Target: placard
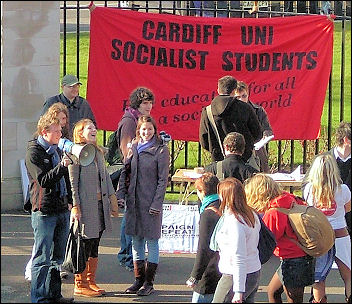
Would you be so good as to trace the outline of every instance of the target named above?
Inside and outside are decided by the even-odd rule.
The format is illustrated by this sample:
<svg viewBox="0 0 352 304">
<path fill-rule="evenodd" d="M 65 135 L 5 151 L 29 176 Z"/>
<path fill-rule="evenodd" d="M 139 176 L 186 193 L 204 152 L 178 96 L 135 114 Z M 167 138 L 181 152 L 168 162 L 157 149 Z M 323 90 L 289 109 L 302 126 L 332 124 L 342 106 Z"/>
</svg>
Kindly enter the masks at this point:
<svg viewBox="0 0 352 304">
<path fill-rule="evenodd" d="M 198 244 L 199 232 L 199 222 L 200 216 L 197 205 L 163 204 L 163 215 L 161 231 L 161 237 L 159 240 L 159 251 L 169 253 L 196 253 Z"/>
</svg>

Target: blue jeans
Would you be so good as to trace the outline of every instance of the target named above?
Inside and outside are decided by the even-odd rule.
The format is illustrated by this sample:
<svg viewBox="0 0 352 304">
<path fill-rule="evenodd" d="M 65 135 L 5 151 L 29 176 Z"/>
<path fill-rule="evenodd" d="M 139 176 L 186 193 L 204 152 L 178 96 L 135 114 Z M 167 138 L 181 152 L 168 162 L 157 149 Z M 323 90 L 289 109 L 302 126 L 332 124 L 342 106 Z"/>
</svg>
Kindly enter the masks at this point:
<svg viewBox="0 0 352 304">
<path fill-rule="evenodd" d="M 211 303 L 213 299 L 214 295 L 215 294 L 200 294 L 194 291 L 193 290 L 192 303 Z"/>
<path fill-rule="evenodd" d="M 120 244 L 121 248 L 117 255 L 117 257 L 120 263 L 130 268 L 133 268 L 132 246 L 132 238 L 130 235 L 126 235 L 125 233 L 126 219 L 126 213 L 124 213 L 124 215 L 122 219 L 120 231 Z"/>
<path fill-rule="evenodd" d="M 158 264 L 159 262 L 159 246 L 158 239 L 148 239 L 136 236 L 132 236 L 132 247 L 133 261 L 141 260 L 145 260 L 145 246 L 147 243 L 148 253 L 148 258 L 147 260 L 152 263 Z"/>
<path fill-rule="evenodd" d="M 31 276 L 32 274 L 31 287 L 31 303 L 49 302 L 62 297 L 61 290 L 60 266 L 62 263 L 64 258 L 69 229 L 69 222 L 70 212 L 68 211 L 53 215 L 48 215 L 44 214 L 40 211 L 32 212 L 31 218 L 32 222 L 32 227 L 34 231 L 34 244 L 35 248 L 33 258 Z"/>
</svg>

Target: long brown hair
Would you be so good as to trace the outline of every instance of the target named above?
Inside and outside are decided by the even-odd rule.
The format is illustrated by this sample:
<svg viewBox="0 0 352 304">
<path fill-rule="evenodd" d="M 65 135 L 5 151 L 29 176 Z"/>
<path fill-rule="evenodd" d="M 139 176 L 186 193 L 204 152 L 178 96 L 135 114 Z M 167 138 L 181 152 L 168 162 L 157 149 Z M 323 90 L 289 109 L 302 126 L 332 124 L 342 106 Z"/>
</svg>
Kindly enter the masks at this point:
<svg viewBox="0 0 352 304">
<path fill-rule="evenodd" d="M 69 115 L 68 111 L 67 106 L 60 102 L 56 102 L 49 107 L 45 114 L 46 115 L 50 115 L 57 118 L 60 113 L 64 113 L 66 117 L 66 122 L 65 126 L 62 127 L 62 137 L 64 137 L 68 139 L 71 139 L 71 137 L 69 133 Z"/>
<path fill-rule="evenodd" d="M 255 223 L 254 215 L 252 209 L 247 204 L 246 197 L 243 184 L 237 178 L 230 177 L 221 181 L 218 185 L 218 193 L 221 199 L 221 204 L 219 210 L 222 213 L 224 213 L 225 208 L 229 209 L 231 213 L 233 213 L 238 221 L 244 224 L 242 218 L 249 227 L 254 227 Z"/>
</svg>

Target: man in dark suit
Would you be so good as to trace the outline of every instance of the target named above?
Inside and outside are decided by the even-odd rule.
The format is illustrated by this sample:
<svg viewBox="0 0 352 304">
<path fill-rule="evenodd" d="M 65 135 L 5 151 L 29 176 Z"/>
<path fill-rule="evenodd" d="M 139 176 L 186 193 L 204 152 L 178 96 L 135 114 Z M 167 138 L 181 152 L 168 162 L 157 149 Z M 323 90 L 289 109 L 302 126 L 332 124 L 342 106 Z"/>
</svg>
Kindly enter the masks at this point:
<svg viewBox="0 0 352 304">
<path fill-rule="evenodd" d="M 221 161 L 214 162 L 204 168 L 206 172 L 210 172 L 217 176 L 220 180 L 221 179 L 229 177 L 234 177 L 238 179 L 243 183 L 246 179 L 251 177 L 259 171 L 249 165 L 245 163 L 241 156 L 243 154 L 245 147 L 245 141 L 243 135 L 237 132 L 230 132 L 225 138 L 223 144 L 225 155 L 225 159 Z"/>
</svg>

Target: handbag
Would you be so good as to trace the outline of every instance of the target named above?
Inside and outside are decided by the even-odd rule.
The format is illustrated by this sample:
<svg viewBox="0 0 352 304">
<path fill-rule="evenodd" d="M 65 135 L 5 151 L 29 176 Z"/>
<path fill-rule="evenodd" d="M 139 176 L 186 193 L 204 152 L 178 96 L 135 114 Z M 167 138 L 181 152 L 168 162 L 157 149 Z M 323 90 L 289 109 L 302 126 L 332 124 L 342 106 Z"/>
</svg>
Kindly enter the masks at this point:
<svg viewBox="0 0 352 304">
<path fill-rule="evenodd" d="M 85 270 L 86 266 L 86 257 L 84 245 L 82 238 L 80 221 L 76 220 L 71 224 L 67 242 L 65 255 L 63 263 L 62 268 L 67 271 L 74 274 L 80 274 Z"/>
<path fill-rule="evenodd" d="M 258 215 L 261 225 L 259 236 L 258 249 L 259 253 L 259 257 L 261 264 L 265 264 L 271 257 L 273 253 L 273 252 L 277 245 L 275 236 L 274 235 L 271 231 L 265 224 L 260 216 Z"/>
</svg>

